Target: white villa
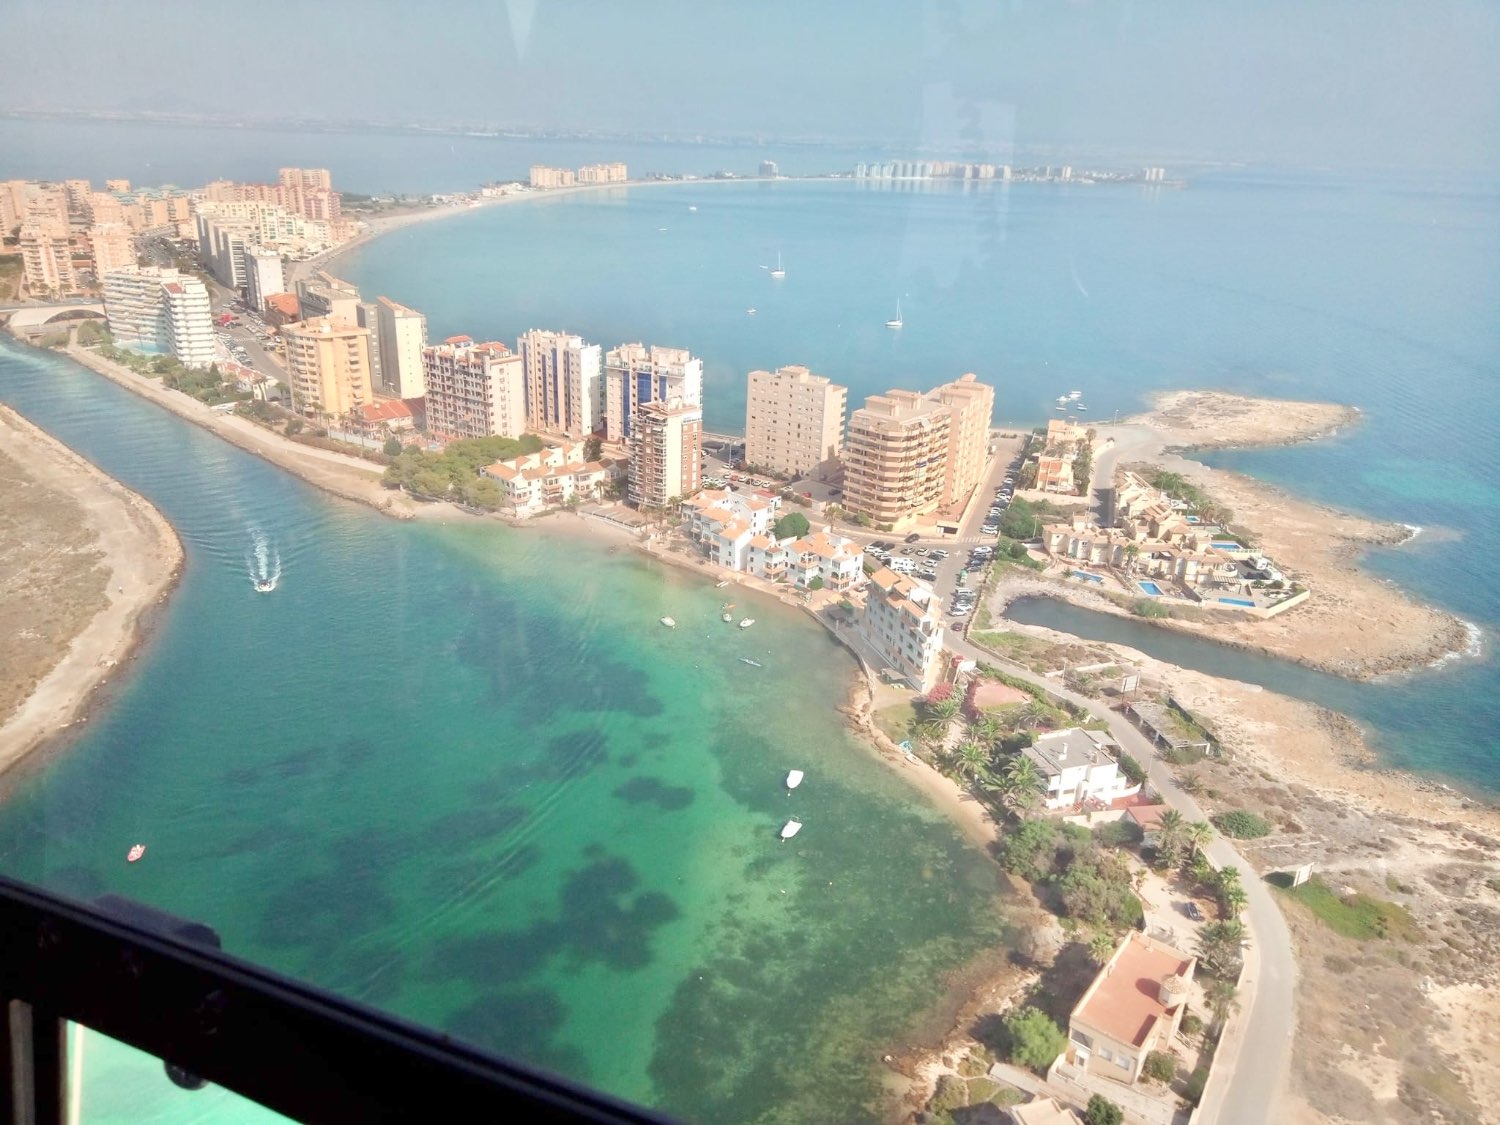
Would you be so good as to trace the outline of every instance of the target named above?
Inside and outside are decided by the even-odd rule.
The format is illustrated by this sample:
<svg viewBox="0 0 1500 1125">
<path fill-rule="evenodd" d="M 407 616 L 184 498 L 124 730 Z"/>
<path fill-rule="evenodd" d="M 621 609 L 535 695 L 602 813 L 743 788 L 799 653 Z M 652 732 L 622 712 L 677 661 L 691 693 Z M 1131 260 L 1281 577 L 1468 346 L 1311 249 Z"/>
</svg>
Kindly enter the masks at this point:
<svg viewBox="0 0 1500 1125">
<path fill-rule="evenodd" d="M 851 590 L 863 582 L 863 550 L 856 542 L 833 534 L 830 528 L 812 531 L 805 537 L 777 539 L 773 527 L 781 511 L 781 499 L 773 494 L 758 492 L 744 493 L 725 490 L 705 490 L 683 503 L 681 510 L 692 537 L 702 545 L 709 560 L 719 566 L 773 581 L 785 581 L 805 589 L 821 578 L 823 588 L 839 591 Z"/>
<path fill-rule="evenodd" d="M 610 463 L 602 461 L 585 461 L 584 442 L 566 442 L 537 452 L 489 465 L 482 471 L 500 484 L 516 514 L 523 516 L 533 515 L 548 507 L 562 505 L 574 498 L 597 499 L 602 495 L 605 485 L 617 472 Z"/>
<path fill-rule="evenodd" d="M 857 619 L 857 629 L 862 639 L 886 665 L 919 690 L 927 693 L 941 677 L 944 633 L 938 599 L 930 588 L 883 566 L 870 577 L 864 609 Z"/>
<path fill-rule="evenodd" d="M 810 588 L 817 579 L 822 579 L 822 588 L 844 593 L 864 584 L 863 551 L 857 542 L 831 533 L 831 528 L 825 527 L 798 539 L 789 538 L 778 541 L 770 533 L 751 538 L 748 569 L 751 574 L 774 581 L 783 578 L 799 588 Z"/>
<path fill-rule="evenodd" d="M 1088 801 L 1096 801 L 1105 806 L 1118 799 L 1135 795 L 1141 788 L 1118 770 L 1119 745 L 1106 732 L 1071 728 L 1038 736 L 1034 745 L 1023 750 L 1046 779 L 1045 807 L 1053 810 L 1073 807 Z"/>
<path fill-rule="evenodd" d="M 734 571 L 747 571 L 751 540 L 759 536 L 769 536 L 781 504 L 780 498 L 774 495 L 705 489 L 682 503 L 681 511 L 693 539 L 703 545 L 710 562 Z"/>
</svg>

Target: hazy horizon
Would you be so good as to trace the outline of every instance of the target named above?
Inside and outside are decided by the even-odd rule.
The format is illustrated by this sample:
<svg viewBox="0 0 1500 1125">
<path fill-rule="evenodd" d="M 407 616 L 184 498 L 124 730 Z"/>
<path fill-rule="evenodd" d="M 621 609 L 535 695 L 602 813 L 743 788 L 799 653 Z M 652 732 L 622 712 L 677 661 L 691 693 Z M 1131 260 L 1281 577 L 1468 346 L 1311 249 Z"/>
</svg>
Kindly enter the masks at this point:
<svg viewBox="0 0 1500 1125">
<path fill-rule="evenodd" d="M 1330 165 L 1394 163 L 1479 169 L 1500 165 L 1500 10 L 1476 0 L 1440 0 L 1418 7 L 1387 1 L 1333 0 L 1310 8 L 1287 0 L 1206 9 L 1183 1 L 1082 0 L 1056 4 L 962 0 L 835 2 L 812 6 L 772 0 L 752 6 L 708 6 L 677 0 L 457 3 L 414 17 L 390 0 L 295 7 L 284 0 L 194 13 L 140 4 L 83 4 L 61 10 L 37 0 L 18 0 L 1 22 L 13 43 L 46 42 L 65 34 L 68 50 L 20 52 L 0 76 L 0 107 L 9 111 L 158 113 L 241 119 L 479 126 L 614 133 L 848 141 L 1007 159 L 1047 150 L 1150 155 L 1155 158 Z"/>
</svg>

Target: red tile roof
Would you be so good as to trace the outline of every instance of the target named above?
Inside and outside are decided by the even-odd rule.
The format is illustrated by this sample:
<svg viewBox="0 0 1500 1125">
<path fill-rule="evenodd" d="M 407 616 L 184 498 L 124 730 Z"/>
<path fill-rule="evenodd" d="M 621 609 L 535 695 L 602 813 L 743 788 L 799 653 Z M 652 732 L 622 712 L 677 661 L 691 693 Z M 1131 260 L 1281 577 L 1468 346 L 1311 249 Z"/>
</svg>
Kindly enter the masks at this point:
<svg viewBox="0 0 1500 1125">
<path fill-rule="evenodd" d="M 370 423 L 408 418 L 412 416 L 411 411 L 402 400 L 394 399 L 388 399 L 369 403 L 361 407 L 362 416 L 365 421 Z"/>
<path fill-rule="evenodd" d="M 1072 1019 L 1117 1041 L 1142 1046 L 1155 1022 L 1171 1012 L 1159 999 L 1161 983 L 1168 977 L 1190 975 L 1195 959 L 1162 943 L 1133 932 L 1128 935 L 1124 947 L 1100 973 L 1072 1014 Z"/>
</svg>

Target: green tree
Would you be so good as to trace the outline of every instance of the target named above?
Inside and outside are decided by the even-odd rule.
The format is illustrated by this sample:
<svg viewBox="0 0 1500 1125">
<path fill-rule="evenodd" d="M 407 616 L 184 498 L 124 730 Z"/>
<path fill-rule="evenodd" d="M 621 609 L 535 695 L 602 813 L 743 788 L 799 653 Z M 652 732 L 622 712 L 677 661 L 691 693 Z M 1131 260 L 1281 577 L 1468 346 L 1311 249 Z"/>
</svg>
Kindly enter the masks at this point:
<svg viewBox="0 0 1500 1125">
<path fill-rule="evenodd" d="M 1025 821 L 1004 837 L 1000 846 L 1000 860 L 1005 869 L 1030 882 L 1036 882 L 1049 875 L 1055 864 L 1059 842 L 1058 830 L 1052 822 L 1045 820 Z"/>
<path fill-rule="evenodd" d="M 966 741 L 957 746 L 958 769 L 970 780 L 978 780 L 986 774 L 990 765 L 990 754 L 987 748 L 978 742 Z"/>
<path fill-rule="evenodd" d="M 1084 1125 L 1123 1125 L 1123 1109 L 1099 1093 L 1090 1097 L 1084 1112 Z"/>
<path fill-rule="evenodd" d="M 1237 1008 L 1237 986 L 1231 981 L 1215 977 L 1206 982 L 1204 989 L 1205 1001 L 1216 1022 L 1221 1028 L 1231 1013 Z"/>
<path fill-rule="evenodd" d="M 951 696 L 928 703 L 923 703 L 923 710 L 929 718 L 946 722 L 954 718 L 958 713 L 961 706 L 960 701 Z"/>
<path fill-rule="evenodd" d="M 602 440 L 597 436 L 592 435 L 584 441 L 584 457 L 586 462 L 594 462 L 599 461 L 602 455 Z"/>
<path fill-rule="evenodd" d="M 987 746 L 993 746 L 1002 736 L 1004 728 L 1002 723 L 994 715 L 983 714 L 971 724 L 971 735 Z"/>
<path fill-rule="evenodd" d="M 301 418 L 292 418 L 287 420 L 284 430 L 285 434 L 289 437 L 295 436 L 305 428 L 305 424 Z"/>
<path fill-rule="evenodd" d="M 1248 895 L 1242 886 L 1236 884 L 1220 889 L 1220 899 L 1222 910 L 1227 919 L 1237 919 L 1248 904 Z"/>
<path fill-rule="evenodd" d="M 1213 838 L 1213 827 L 1206 821 L 1195 821 L 1186 825 L 1184 829 L 1184 836 L 1191 848 L 1194 857 L 1201 855 Z"/>
<path fill-rule="evenodd" d="M 1097 965 L 1102 967 L 1112 956 L 1118 944 L 1112 934 L 1103 930 L 1095 930 L 1088 943 L 1089 954 L 1092 961 Z"/>
<path fill-rule="evenodd" d="M 1159 817 L 1156 851 L 1160 864 L 1169 869 L 1174 869 L 1182 863 L 1186 844 L 1186 822 L 1181 813 L 1174 809 L 1168 809 Z"/>
<path fill-rule="evenodd" d="M 820 576 L 816 576 L 808 583 L 808 589 L 812 591 L 817 591 L 823 589 L 825 585 L 823 578 Z"/>
<path fill-rule="evenodd" d="M 402 444 L 399 439 L 394 436 L 390 436 L 385 441 L 382 448 L 385 455 L 394 457 L 400 455 L 403 449 Z"/>
<path fill-rule="evenodd" d="M 1004 1022 L 1010 1045 L 1009 1059 L 1014 1064 L 1028 1067 L 1042 1074 L 1066 1048 L 1066 1035 L 1044 1012 L 1032 1007 L 1026 1007 L 1007 1016 Z"/>
<path fill-rule="evenodd" d="M 1149 1052 L 1143 1067 L 1143 1074 L 1149 1079 L 1165 1084 L 1169 1083 L 1175 1078 L 1177 1071 L 1177 1061 L 1175 1056 L 1167 1051 L 1158 1050 Z"/>
<path fill-rule="evenodd" d="M 1237 979 L 1243 963 L 1242 949 L 1247 933 L 1245 925 L 1237 919 L 1229 919 L 1206 924 L 1200 933 L 1198 946 L 1200 963 L 1215 977 L 1231 980 Z"/>
<path fill-rule="evenodd" d="M 807 535 L 811 529 L 807 517 L 800 512 L 789 512 L 775 522 L 773 529 L 773 534 L 777 539 L 800 538 Z"/>
<path fill-rule="evenodd" d="M 1002 794 L 1006 805 L 1022 818 L 1040 803 L 1046 780 L 1034 762 L 1023 753 L 1017 753 L 1010 758 L 1002 772 Z"/>
</svg>

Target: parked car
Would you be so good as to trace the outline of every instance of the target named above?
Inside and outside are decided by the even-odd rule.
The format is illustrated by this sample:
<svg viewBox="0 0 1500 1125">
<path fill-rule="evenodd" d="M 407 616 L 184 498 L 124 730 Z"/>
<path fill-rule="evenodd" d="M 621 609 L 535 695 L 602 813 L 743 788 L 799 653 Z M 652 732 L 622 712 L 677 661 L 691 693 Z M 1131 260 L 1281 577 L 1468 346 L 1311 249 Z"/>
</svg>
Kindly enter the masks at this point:
<svg viewBox="0 0 1500 1125">
<path fill-rule="evenodd" d="M 909 544 L 919 542 L 921 538 L 920 533 L 913 532 L 905 537 L 904 542 Z"/>
<path fill-rule="evenodd" d="M 1194 921 L 1202 921 L 1203 915 L 1196 902 L 1190 900 L 1186 903 L 1185 908 L 1186 913 L 1189 918 Z"/>
<path fill-rule="evenodd" d="M 931 556 L 941 560 L 945 560 L 950 556 L 950 552 L 945 549 L 937 548 L 938 549 L 933 549 L 929 552 Z"/>
<path fill-rule="evenodd" d="M 981 533 L 985 535 L 996 536 L 999 532 L 999 527 L 996 525 L 986 523 L 981 529 Z"/>
</svg>

